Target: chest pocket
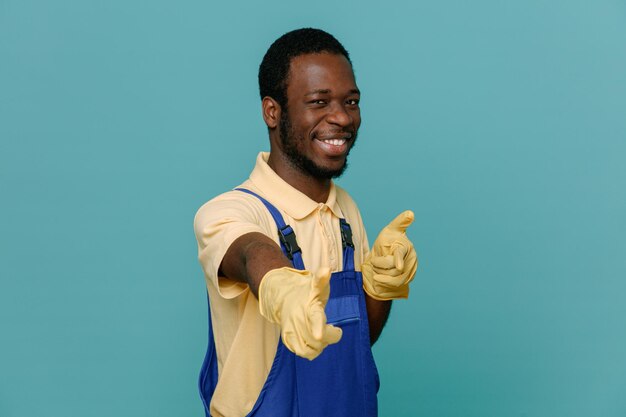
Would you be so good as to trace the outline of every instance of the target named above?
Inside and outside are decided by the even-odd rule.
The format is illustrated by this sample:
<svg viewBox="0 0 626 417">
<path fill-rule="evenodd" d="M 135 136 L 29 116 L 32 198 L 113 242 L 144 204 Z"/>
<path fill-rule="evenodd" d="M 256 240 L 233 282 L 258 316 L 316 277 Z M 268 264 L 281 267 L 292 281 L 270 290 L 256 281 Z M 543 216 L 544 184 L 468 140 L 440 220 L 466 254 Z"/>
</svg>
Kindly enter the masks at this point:
<svg viewBox="0 0 626 417">
<path fill-rule="evenodd" d="M 327 321 L 329 324 L 340 325 L 358 321 L 360 320 L 359 303 L 358 295 L 349 295 L 329 299 L 326 306 L 325 311 L 327 317 Z"/>
</svg>

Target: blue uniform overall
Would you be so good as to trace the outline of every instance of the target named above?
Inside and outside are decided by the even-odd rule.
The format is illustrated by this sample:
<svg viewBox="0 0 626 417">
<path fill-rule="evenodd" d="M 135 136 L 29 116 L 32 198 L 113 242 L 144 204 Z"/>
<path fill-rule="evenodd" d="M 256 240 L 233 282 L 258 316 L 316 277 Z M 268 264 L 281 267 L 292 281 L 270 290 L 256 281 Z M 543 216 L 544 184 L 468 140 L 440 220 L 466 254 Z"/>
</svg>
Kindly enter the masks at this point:
<svg viewBox="0 0 626 417">
<path fill-rule="evenodd" d="M 258 398 L 248 417 L 373 417 L 377 416 L 377 393 L 379 386 L 379 378 L 371 351 L 368 321 L 361 273 L 354 270 L 354 246 L 350 227 L 344 219 L 339 219 L 343 246 L 343 271 L 331 274 L 330 283 L 330 296 L 325 309 L 328 323 L 341 328 L 344 334 L 338 343 L 327 346 L 319 356 L 312 361 L 296 356 L 279 340 L 276 354 L 269 374 Z M 215 347 L 209 308 L 209 344 L 199 378 L 199 389 L 205 408 L 206 416 L 210 417 L 209 406 L 218 379 Z M 248 190 L 236 189 L 258 197 L 269 210 L 277 225 L 282 250 L 291 261 L 294 268 L 304 270 L 301 251 L 297 244 L 294 230 L 285 223 L 279 211 L 263 198 Z"/>
</svg>

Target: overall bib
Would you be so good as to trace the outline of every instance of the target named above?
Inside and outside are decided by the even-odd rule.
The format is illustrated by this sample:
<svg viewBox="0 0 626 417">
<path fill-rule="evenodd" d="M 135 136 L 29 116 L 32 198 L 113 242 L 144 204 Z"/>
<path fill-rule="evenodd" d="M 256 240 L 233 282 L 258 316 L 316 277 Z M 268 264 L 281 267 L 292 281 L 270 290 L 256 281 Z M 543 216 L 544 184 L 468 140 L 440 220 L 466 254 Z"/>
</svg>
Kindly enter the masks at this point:
<svg viewBox="0 0 626 417">
<path fill-rule="evenodd" d="M 332 273 L 330 281 L 330 296 L 325 309 L 328 323 L 341 328 L 344 334 L 338 343 L 327 346 L 319 356 L 312 361 L 296 356 L 279 340 L 276 354 L 271 369 L 260 394 L 247 417 L 377 417 L 377 394 L 379 386 L 379 378 L 371 351 L 368 321 L 361 273 L 354 270 L 354 246 L 350 227 L 344 219 L 340 219 L 340 224 L 343 249 L 343 271 Z M 206 416 L 210 417 L 209 406 L 218 379 L 217 370 L 217 361 L 209 308 L 209 344 L 199 378 L 199 391 L 204 404 Z M 282 250 L 291 261 L 294 268 L 304 270 L 302 255 L 292 228 L 286 224 L 278 210 L 263 198 L 248 190 L 236 189 L 258 197 L 269 210 L 277 225 Z"/>
</svg>

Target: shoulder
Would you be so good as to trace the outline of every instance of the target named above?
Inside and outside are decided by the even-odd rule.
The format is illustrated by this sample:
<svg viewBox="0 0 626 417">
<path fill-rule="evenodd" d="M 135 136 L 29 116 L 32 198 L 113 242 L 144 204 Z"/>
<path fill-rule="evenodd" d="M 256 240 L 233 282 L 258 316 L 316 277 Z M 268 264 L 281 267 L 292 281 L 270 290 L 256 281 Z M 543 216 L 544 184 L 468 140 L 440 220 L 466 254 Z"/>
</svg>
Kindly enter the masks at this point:
<svg viewBox="0 0 626 417">
<path fill-rule="evenodd" d="M 339 206 L 344 216 L 349 223 L 359 228 L 363 229 L 363 223 L 359 209 L 355 201 L 352 197 L 346 190 L 339 186 L 335 185 L 336 191 L 336 199 Z"/>
<path fill-rule="evenodd" d="M 258 198 L 247 193 L 234 189 L 216 196 L 202 205 L 197 211 L 194 218 L 194 228 L 197 232 L 205 227 L 209 224 L 222 223 L 226 223 L 239 220 L 255 223 L 263 223 L 267 215 L 267 211 Z M 247 182 L 240 187 L 249 189 Z"/>
<path fill-rule="evenodd" d="M 356 214 L 360 215 L 358 207 L 355 201 L 352 197 L 346 190 L 339 186 L 335 184 L 336 194 L 336 199 L 338 204 L 346 217 L 347 217 L 351 214 Z"/>
<path fill-rule="evenodd" d="M 354 200 L 351 196 L 345 189 L 340 186 L 336 184 L 335 183 L 336 197 L 338 203 L 348 205 L 355 206 L 356 208 L 356 204 Z"/>
</svg>

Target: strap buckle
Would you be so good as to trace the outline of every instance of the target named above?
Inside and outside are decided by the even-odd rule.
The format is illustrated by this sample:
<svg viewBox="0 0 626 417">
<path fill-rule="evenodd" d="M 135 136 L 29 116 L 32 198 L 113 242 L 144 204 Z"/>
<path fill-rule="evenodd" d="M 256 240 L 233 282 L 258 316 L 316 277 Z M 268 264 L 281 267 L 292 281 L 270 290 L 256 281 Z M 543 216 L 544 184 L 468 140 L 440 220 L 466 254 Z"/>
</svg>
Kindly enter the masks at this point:
<svg viewBox="0 0 626 417">
<path fill-rule="evenodd" d="M 343 219 L 340 219 L 340 227 L 342 242 L 343 249 L 344 249 L 348 246 L 352 248 L 353 249 L 355 248 L 352 237 L 352 233 L 351 228 L 347 222 Z"/>
<path fill-rule="evenodd" d="M 293 260 L 293 255 L 297 252 L 301 252 L 301 248 L 298 246 L 295 234 L 291 226 L 287 225 L 286 226 L 278 230 L 279 237 L 280 241 L 286 252 L 287 256 L 290 260 Z"/>
</svg>

